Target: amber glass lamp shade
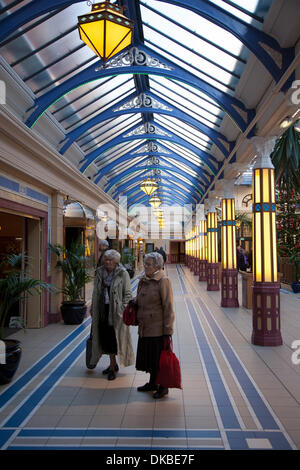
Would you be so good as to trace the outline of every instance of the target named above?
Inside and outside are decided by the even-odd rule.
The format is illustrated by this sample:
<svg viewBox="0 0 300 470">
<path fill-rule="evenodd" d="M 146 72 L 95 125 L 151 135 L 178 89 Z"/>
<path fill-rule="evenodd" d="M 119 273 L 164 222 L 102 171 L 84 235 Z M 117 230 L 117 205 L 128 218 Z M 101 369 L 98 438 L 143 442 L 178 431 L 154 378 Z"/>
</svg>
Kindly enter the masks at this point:
<svg viewBox="0 0 300 470">
<path fill-rule="evenodd" d="M 143 192 L 144 191 L 147 196 L 151 196 L 158 188 L 158 184 L 150 178 L 147 178 L 141 183 L 140 188 Z"/>
<path fill-rule="evenodd" d="M 92 4 L 92 12 L 89 14 L 78 16 L 78 28 L 81 40 L 97 54 L 103 60 L 103 67 L 109 59 L 131 44 L 133 31 L 133 22 L 123 15 L 123 7 L 120 7 L 107 1 Z"/>
<path fill-rule="evenodd" d="M 150 205 L 155 209 L 159 207 L 161 204 L 162 203 L 159 197 L 157 196 L 152 196 L 149 200 Z"/>
</svg>

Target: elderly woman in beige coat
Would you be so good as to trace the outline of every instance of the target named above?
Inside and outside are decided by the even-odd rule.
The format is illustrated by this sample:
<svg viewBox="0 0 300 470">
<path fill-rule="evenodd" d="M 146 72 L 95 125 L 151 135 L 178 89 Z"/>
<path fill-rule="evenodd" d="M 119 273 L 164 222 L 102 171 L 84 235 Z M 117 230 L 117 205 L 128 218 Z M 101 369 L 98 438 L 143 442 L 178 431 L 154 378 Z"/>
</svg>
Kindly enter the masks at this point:
<svg viewBox="0 0 300 470">
<path fill-rule="evenodd" d="M 138 287 L 136 301 L 137 306 L 138 336 L 139 334 L 136 362 L 136 369 L 150 373 L 150 381 L 143 386 L 137 388 L 138 391 L 143 392 L 154 391 L 153 398 L 161 398 L 168 393 L 168 389 L 156 384 L 156 378 L 159 366 L 160 354 L 164 347 L 165 336 L 169 338 L 173 333 L 174 313 L 172 285 L 170 279 L 166 275 L 163 269 L 164 263 L 163 257 L 160 253 L 154 252 L 145 255 L 144 261 L 145 275 L 140 281 Z"/>
<path fill-rule="evenodd" d="M 104 252 L 103 265 L 97 268 L 95 278 L 92 299 L 91 313 L 92 317 L 92 354 L 90 362 L 95 367 L 103 354 L 108 354 L 110 358 L 110 364 L 108 368 L 103 370 L 103 374 L 107 375 L 109 380 L 114 380 L 119 367 L 116 361 L 116 356 L 118 356 L 120 366 L 125 367 L 134 364 L 134 355 L 129 327 L 123 323 L 123 311 L 125 307 L 132 298 L 132 294 L 130 280 L 128 272 L 120 263 L 120 254 L 115 250 L 108 250 Z"/>
</svg>

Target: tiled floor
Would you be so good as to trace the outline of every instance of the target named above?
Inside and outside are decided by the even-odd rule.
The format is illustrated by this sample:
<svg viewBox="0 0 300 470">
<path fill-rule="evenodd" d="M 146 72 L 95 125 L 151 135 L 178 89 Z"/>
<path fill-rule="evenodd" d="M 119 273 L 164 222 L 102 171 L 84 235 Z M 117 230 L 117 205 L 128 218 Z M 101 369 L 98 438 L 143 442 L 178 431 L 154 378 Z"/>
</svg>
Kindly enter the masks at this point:
<svg viewBox="0 0 300 470">
<path fill-rule="evenodd" d="M 167 398 L 155 402 L 150 393 L 138 393 L 136 387 L 145 383 L 149 377 L 142 372 L 137 372 L 133 366 L 120 370 L 115 381 L 109 382 L 102 372 L 109 362 L 105 356 L 94 371 L 85 368 L 85 343 L 90 327 L 90 317 L 81 326 L 52 325 L 40 330 L 20 331 L 13 336 L 22 341 L 23 355 L 21 363 L 13 382 L 0 388 L 0 449 L 223 449 L 300 449 L 300 366 L 292 363 L 292 342 L 300 338 L 300 295 L 281 289 L 281 314 L 283 345 L 279 347 L 258 347 L 251 344 L 251 311 L 244 309 L 224 309 L 220 307 L 220 292 L 207 292 L 205 283 L 200 283 L 185 266 L 168 265 L 167 272 L 172 281 L 175 298 L 176 323 L 173 340 L 174 350 L 181 362 L 183 390 L 171 389 Z M 136 349 L 137 335 L 136 328 L 132 326 L 132 338 Z M 135 292 L 138 280 L 133 280 L 132 284 Z"/>
</svg>

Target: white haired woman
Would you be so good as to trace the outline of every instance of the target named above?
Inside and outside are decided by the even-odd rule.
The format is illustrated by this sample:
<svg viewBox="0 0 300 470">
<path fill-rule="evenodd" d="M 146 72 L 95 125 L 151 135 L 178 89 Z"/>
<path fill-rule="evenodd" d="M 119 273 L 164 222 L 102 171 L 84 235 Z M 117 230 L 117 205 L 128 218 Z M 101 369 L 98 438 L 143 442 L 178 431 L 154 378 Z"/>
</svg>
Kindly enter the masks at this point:
<svg viewBox="0 0 300 470">
<path fill-rule="evenodd" d="M 150 373 L 150 380 L 143 386 L 137 388 L 138 391 L 143 392 L 154 391 L 153 398 L 161 398 L 168 394 L 168 389 L 163 387 L 156 383 L 156 378 L 159 367 L 160 354 L 164 347 L 164 338 L 173 334 L 173 326 L 175 317 L 174 313 L 172 285 L 170 280 L 165 274 L 163 270 L 164 262 L 162 255 L 156 251 L 145 255 L 144 261 L 145 275 L 140 281 L 138 286 L 136 302 L 137 306 L 138 336 L 139 334 L 136 362 L 136 369 Z"/>
<path fill-rule="evenodd" d="M 92 354 L 90 363 L 95 366 L 103 354 L 108 354 L 110 358 L 110 366 L 102 372 L 107 375 L 109 380 L 114 380 L 119 367 L 116 360 L 117 355 L 121 366 L 125 367 L 134 364 L 134 355 L 129 327 L 123 323 L 123 310 L 131 299 L 132 295 L 130 280 L 129 275 L 125 268 L 120 264 L 120 254 L 115 250 L 108 250 L 104 252 L 103 265 L 97 268 L 95 278 L 92 299 L 91 313 L 92 317 Z"/>
</svg>

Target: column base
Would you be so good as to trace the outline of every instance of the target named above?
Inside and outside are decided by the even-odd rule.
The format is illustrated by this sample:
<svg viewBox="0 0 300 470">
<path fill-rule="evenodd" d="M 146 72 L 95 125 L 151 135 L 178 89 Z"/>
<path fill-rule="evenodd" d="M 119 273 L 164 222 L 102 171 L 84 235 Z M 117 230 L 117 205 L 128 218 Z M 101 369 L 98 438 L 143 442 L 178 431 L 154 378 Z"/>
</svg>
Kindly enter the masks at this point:
<svg viewBox="0 0 300 470">
<path fill-rule="evenodd" d="M 280 283 L 260 283 L 254 282 L 252 289 L 253 317 L 253 330 L 251 340 L 252 344 L 263 346 L 278 346 L 283 345 L 280 328 Z"/>
<path fill-rule="evenodd" d="M 207 291 L 216 291 L 220 290 L 219 285 L 219 264 L 217 263 L 207 263 Z"/>
<path fill-rule="evenodd" d="M 195 258 L 194 267 L 194 275 L 199 275 L 199 261 L 201 261 L 197 258 Z"/>
<path fill-rule="evenodd" d="M 222 276 L 221 299 L 221 306 L 227 308 L 239 308 L 238 295 L 238 273 L 237 269 L 222 269 Z"/>
<path fill-rule="evenodd" d="M 200 282 L 205 281 L 207 281 L 207 260 L 199 260 L 199 280 Z"/>
</svg>

